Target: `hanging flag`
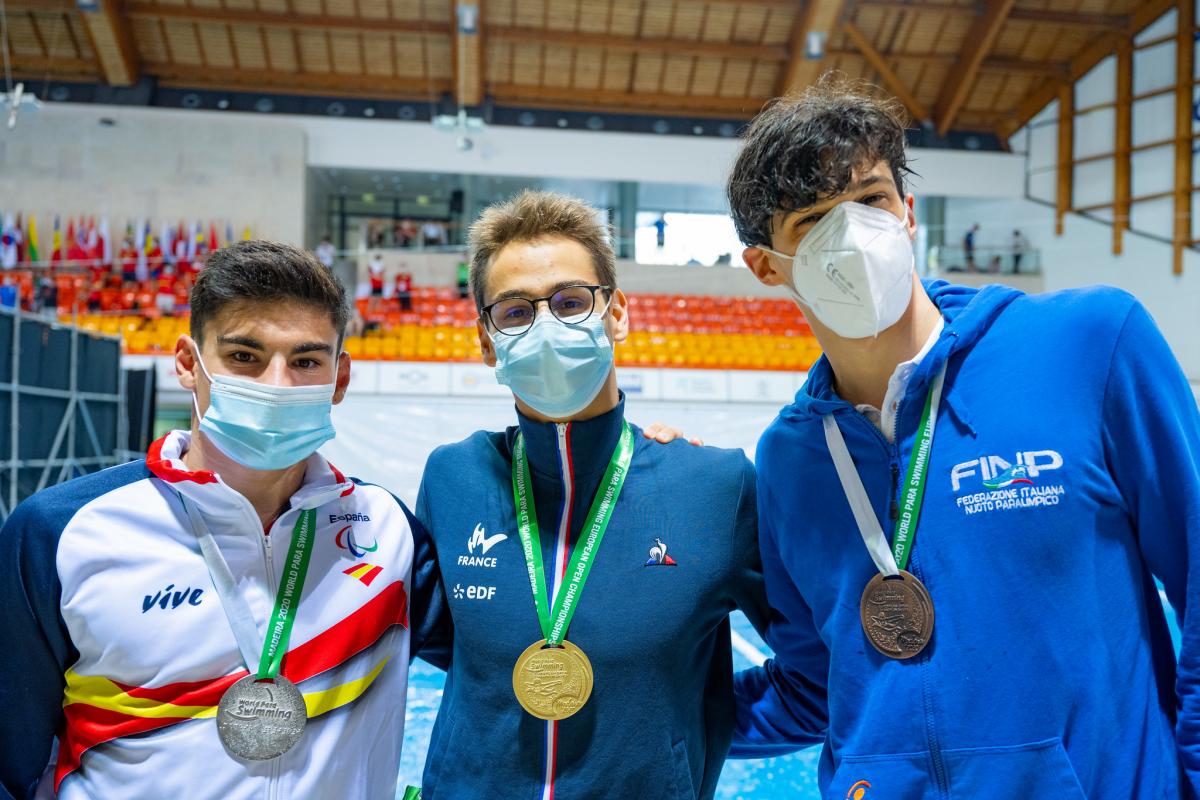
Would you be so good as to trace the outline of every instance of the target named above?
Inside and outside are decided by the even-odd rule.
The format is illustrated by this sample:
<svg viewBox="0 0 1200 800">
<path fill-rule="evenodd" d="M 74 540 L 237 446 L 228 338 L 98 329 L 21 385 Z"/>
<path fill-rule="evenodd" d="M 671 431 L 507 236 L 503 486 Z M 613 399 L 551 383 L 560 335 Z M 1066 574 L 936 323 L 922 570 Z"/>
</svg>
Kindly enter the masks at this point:
<svg viewBox="0 0 1200 800">
<path fill-rule="evenodd" d="M 202 239 L 198 221 L 193 220 L 189 229 L 187 259 L 190 261 L 194 260 L 196 256 L 197 246 Z"/>
<path fill-rule="evenodd" d="M 108 218 L 106 217 L 101 219 L 98 232 L 99 242 L 99 255 L 101 263 L 106 266 L 111 266 L 113 259 L 113 251 Z"/>
<path fill-rule="evenodd" d="M 18 254 L 18 232 L 16 228 L 13 214 L 10 212 L 5 215 L 3 225 L 0 229 L 0 266 L 7 270 L 16 266 Z"/>
<path fill-rule="evenodd" d="M 244 229 L 242 237 L 243 241 L 248 241 L 252 238 L 251 233 L 251 229 L 248 224 Z"/>
<path fill-rule="evenodd" d="M 53 232 L 51 258 L 50 260 L 52 264 L 61 262 L 64 256 L 60 217 L 56 214 L 55 218 Z"/>
<path fill-rule="evenodd" d="M 227 244 L 234 242 L 234 236 L 232 222 L 227 219 L 226 228 L 226 238 L 225 240 Z"/>
<path fill-rule="evenodd" d="M 19 211 L 16 215 L 15 227 L 17 234 L 17 259 L 18 263 L 26 261 L 26 238 L 23 230 L 22 219 L 22 215 Z"/>
<path fill-rule="evenodd" d="M 175 263 L 173 245 L 173 232 L 169 223 L 164 220 L 161 225 L 159 244 L 161 251 L 166 263 Z"/>
<path fill-rule="evenodd" d="M 32 214 L 29 219 L 28 230 L 28 245 L 26 251 L 26 260 L 28 263 L 37 264 L 39 260 L 39 244 L 36 226 L 35 218 Z"/>
<path fill-rule="evenodd" d="M 143 219 L 139 219 L 136 224 L 134 245 L 136 252 L 135 279 L 142 282 L 148 278 L 148 261 L 147 257 L 149 246 L 149 223 Z"/>
<path fill-rule="evenodd" d="M 208 246 L 210 253 L 215 251 L 220 247 L 217 230 L 214 222 L 210 222 L 208 241 Z"/>
</svg>

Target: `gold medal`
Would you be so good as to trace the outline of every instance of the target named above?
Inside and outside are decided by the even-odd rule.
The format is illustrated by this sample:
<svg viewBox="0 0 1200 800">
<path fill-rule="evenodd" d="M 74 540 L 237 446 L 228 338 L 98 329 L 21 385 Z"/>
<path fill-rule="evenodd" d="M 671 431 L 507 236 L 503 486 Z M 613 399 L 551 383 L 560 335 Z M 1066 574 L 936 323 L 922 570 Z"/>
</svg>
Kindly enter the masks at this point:
<svg viewBox="0 0 1200 800">
<path fill-rule="evenodd" d="M 519 703 L 530 714 L 544 720 L 560 720 L 572 716 L 589 700 L 593 686 L 593 674 L 590 662 L 581 649 L 569 641 L 563 641 L 562 647 L 549 647 L 545 638 L 529 646 L 517 660 L 513 673 L 513 689 Z"/>
<path fill-rule="evenodd" d="M 934 623 L 934 609 L 929 593 L 920 580 L 906 570 L 901 570 L 898 576 L 892 577 L 876 574 L 864 590 L 860 604 L 861 621 L 867 639 L 883 655 L 900 660 L 915 656 L 923 650 L 932 636 Z"/>
</svg>

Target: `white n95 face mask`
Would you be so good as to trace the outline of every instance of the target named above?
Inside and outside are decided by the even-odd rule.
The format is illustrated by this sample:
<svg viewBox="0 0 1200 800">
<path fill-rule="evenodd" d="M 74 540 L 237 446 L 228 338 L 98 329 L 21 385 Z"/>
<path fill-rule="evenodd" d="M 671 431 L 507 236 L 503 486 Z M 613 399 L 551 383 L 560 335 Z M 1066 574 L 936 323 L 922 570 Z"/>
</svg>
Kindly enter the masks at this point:
<svg viewBox="0 0 1200 800">
<path fill-rule="evenodd" d="M 855 339 L 875 336 L 898 321 L 911 302 L 914 259 L 912 244 L 904 223 L 890 212 L 848 200 L 836 206 L 817 223 L 801 242 L 794 257 L 760 246 L 763 251 L 792 262 L 792 286 L 788 287 L 794 299 L 812 312 L 821 323 L 843 338 Z"/>
</svg>

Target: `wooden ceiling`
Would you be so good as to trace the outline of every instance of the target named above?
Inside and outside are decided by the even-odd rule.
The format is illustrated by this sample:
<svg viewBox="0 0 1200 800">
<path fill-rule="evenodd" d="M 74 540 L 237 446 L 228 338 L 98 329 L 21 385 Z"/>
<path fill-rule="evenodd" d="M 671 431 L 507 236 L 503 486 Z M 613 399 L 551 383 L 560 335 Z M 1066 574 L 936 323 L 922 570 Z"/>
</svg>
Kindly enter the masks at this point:
<svg viewBox="0 0 1200 800">
<path fill-rule="evenodd" d="M 450 91 L 464 105 L 478 105 L 487 94 L 498 104 L 567 110 L 751 118 L 768 99 L 811 82 L 828 68 L 873 81 L 903 100 L 915 120 L 940 131 L 967 130 L 1011 134 L 1055 96 L 1059 86 L 1079 78 L 1127 37 L 1172 8 L 1172 0 L 596 0 L 99 0 L 91 11 L 58 0 L 7 0 L 10 48 L 15 70 L 37 92 L 44 80 L 95 80 L 123 87 L 150 75 L 166 86 L 431 101 Z M 810 61 L 804 47 L 811 32 L 826 32 L 823 57 Z"/>
</svg>

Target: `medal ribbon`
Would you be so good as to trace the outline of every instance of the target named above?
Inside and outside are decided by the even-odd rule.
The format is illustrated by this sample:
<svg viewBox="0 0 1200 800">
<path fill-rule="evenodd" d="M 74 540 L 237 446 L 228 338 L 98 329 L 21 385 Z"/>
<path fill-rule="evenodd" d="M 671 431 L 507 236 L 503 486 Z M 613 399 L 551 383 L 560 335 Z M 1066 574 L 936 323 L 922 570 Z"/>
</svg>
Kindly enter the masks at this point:
<svg viewBox="0 0 1200 800">
<path fill-rule="evenodd" d="M 273 679 L 278 675 L 296 617 L 311 554 L 311 541 L 316 525 L 316 509 L 303 510 L 296 521 L 262 649 L 256 668 L 252 661 L 256 647 L 257 629 L 253 616 L 245 600 L 237 590 L 237 583 L 199 512 L 180 497 L 191 523 L 222 605 L 237 640 L 246 666 L 259 681 Z"/>
<path fill-rule="evenodd" d="M 899 514 L 894 528 L 893 542 L 890 548 L 847 447 L 843 436 L 832 414 L 823 416 L 823 426 L 828 449 L 863 540 L 880 573 L 894 576 L 907 567 L 920 516 L 937 416 L 946 370 L 944 365 L 934 379 L 926 396 L 915 443 L 902 489 Z"/>
<path fill-rule="evenodd" d="M 540 626 L 549 646 L 559 646 L 564 639 L 594 559 L 594 551 L 598 548 L 611 519 L 613 511 L 627 475 L 634 448 L 633 429 L 625 422 L 618 442 L 589 511 L 588 521 L 581 537 L 573 550 L 567 566 L 567 583 L 558 593 L 554 608 L 550 609 L 536 516 L 529 479 L 529 470 L 523 436 L 518 432 L 513 448 L 512 481 L 518 529 Z"/>
</svg>

